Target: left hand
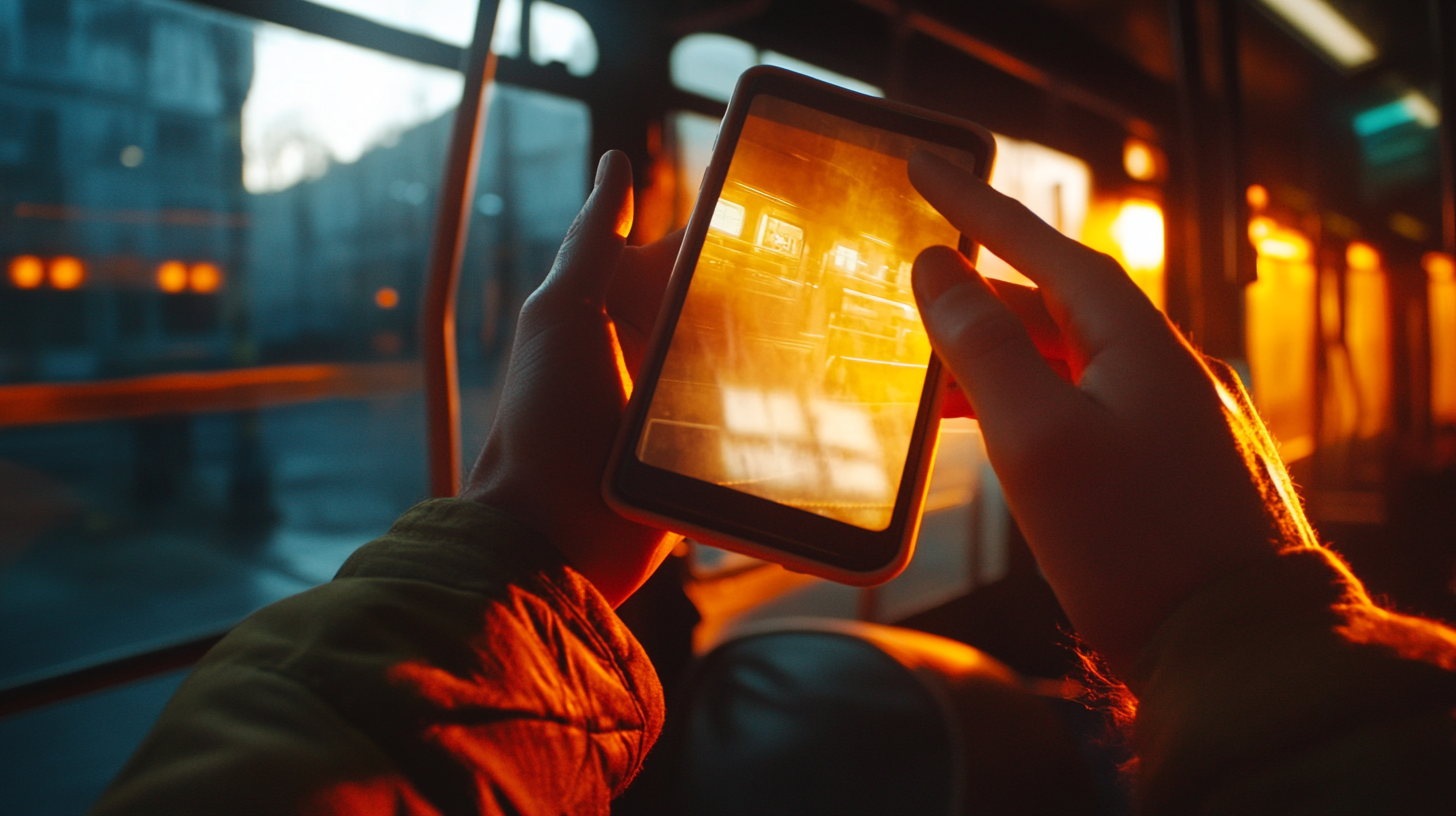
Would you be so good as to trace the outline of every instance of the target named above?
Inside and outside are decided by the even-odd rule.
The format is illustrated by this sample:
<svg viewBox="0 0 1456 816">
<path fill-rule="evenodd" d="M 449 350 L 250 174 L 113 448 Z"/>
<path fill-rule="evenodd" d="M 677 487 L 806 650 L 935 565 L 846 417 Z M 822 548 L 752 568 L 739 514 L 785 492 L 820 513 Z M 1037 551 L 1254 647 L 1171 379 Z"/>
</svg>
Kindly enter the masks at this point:
<svg viewBox="0 0 1456 816">
<path fill-rule="evenodd" d="M 630 389 L 658 311 L 682 237 L 679 232 L 644 247 L 625 247 L 633 216 L 632 172 L 628 158 L 615 150 L 601 157 L 592 193 L 567 234 L 550 274 L 522 307 L 500 405 L 487 441 L 460 496 L 508 512 L 544 537 L 616 607 L 650 576 L 681 537 L 624 519 L 609 509 L 601 495 L 602 479 Z"/>
</svg>

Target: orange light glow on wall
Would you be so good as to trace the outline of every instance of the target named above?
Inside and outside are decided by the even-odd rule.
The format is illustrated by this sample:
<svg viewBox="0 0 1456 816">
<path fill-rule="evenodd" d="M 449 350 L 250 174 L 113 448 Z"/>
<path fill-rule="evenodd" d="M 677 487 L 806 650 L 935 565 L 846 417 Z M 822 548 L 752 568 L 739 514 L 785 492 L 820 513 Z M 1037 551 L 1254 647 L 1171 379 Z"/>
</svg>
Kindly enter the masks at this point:
<svg viewBox="0 0 1456 816">
<path fill-rule="evenodd" d="M 1249 237 L 1259 257 L 1285 261 L 1300 262 L 1308 260 L 1311 256 L 1312 247 L 1310 241 L 1300 232 L 1280 225 L 1272 219 L 1265 217 L 1257 217 L 1250 220 Z"/>
<path fill-rule="evenodd" d="M 214 293 L 222 284 L 222 274 L 218 267 L 210 263 L 199 263 L 193 265 L 189 271 L 188 280 L 190 288 L 195 292 L 203 294 Z"/>
<path fill-rule="evenodd" d="M 32 255 L 22 255 L 12 258 L 9 267 L 9 278 L 13 286 L 22 289 L 34 289 L 41 285 L 44 279 L 44 262 L 39 258 Z"/>
<path fill-rule="evenodd" d="M 1124 168 L 1130 178 L 1140 181 L 1152 181 L 1159 175 L 1159 161 L 1154 148 L 1141 140 L 1135 139 L 1127 139 L 1124 148 Z"/>
<path fill-rule="evenodd" d="M 1353 270 L 1369 271 L 1379 269 L 1381 260 L 1378 252 L 1368 244 L 1361 242 L 1353 242 L 1347 247 L 1346 258 L 1347 265 Z"/>
<path fill-rule="evenodd" d="M 178 261 L 166 261 L 159 266 L 156 275 L 156 281 L 158 288 L 167 293 L 179 293 L 186 288 L 188 281 L 188 271 L 186 265 Z"/>
<path fill-rule="evenodd" d="M 1302 233 L 1282 226 L 1266 217 L 1252 219 L 1249 234 L 1257 254 L 1257 281 L 1245 289 L 1246 343 L 1254 401 L 1280 446 L 1281 457 L 1287 462 L 1304 458 L 1315 450 L 1316 271 L 1311 259 L 1311 243 Z"/>
<path fill-rule="evenodd" d="M 1253 184 L 1248 187 L 1246 193 L 1246 199 L 1249 207 L 1255 211 L 1261 211 L 1267 207 L 1269 203 L 1269 194 L 1267 188 L 1259 184 Z"/>
<path fill-rule="evenodd" d="M 51 286 L 59 290 L 69 290 L 79 288 L 85 279 L 85 266 L 79 259 L 69 256 L 61 256 L 51 260 L 49 267 L 49 278 Z"/>
<path fill-rule="evenodd" d="M 396 307 L 399 302 L 399 294 L 394 288 L 386 286 L 377 290 L 374 296 L 374 301 L 379 308 L 388 310 Z"/>
<path fill-rule="evenodd" d="M 1164 224 L 1162 212 L 1158 205 L 1150 201 L 1133 199 L 1124 203 L 1112 225 L 1112 231 L 1125 265 L 1130 270 L 1144 271 L 1160 268 L 1164 260 Z"/>
<path fill-rule="evenodd" d="M 1423 257 L 1423 266 L 1427 274 L 1431 365 L 1430 404 L 1433 422 L 1440 425 L 1456 425 L 1456 262 L 1446 253 L 1430 252 Z"/>
</svg>

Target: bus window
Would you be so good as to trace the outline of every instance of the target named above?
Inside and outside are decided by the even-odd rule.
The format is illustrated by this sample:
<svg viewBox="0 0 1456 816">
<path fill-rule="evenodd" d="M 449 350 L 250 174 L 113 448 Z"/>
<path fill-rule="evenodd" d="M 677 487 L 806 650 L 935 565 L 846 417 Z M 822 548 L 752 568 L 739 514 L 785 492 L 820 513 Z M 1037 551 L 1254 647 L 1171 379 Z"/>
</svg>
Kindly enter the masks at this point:
<svg viewBox="0 0 1456 816">
<path fill-rule="evenodd" d="M 1349 356 L 1352 379 L 1357 400 L 1356 439 L 1367 440 L 1381 436 L 1389 425 L 1391 380 L 1390 363 L 1389 296 L 1386 275 L 1379 253 L 1368 244 L 1356 242 L 1349 245 L 1346 256 L 1344 339 Z"/>
<path fill-rule="evenodd" d="M 1431 402 L 1430 407 L 1433 423 L 1439 426 L 1456 426 L 1456 263 L 1446 253 L 1430 253 L 1425 256 L 1423 265 L 1428 277 L 1427 284 L 1430 340 Z"/>
<path fill-rule="evenodd" d="M 1316 447 L 1314 429 L 1316 309 L 1315 272 L 1310 241 L 1300 232 L 1280 225 L 1268 217 L 1260 216 L 1251 221 L 1250 235 L 1257 257 L 1257 281 L 1245 289 L 1246 343 L 1253 399 L 1279 445 L 1282 458 L 1288 463 L 1311 455 Z"/>
<path fill-rule="evenodd" d="M 463 85 L 461 74 L 312 34 L 160 0 L 98 4 L 87 18 L 47 17 L 52 52 L 23 54 L 0 82 L 0 332 L 0 495 L 0 617 L 0 682 L 61 670 L 223 630 L 261 605 L 330 578 L 345 556 L 427 493 L 417 314 L 452 115 Z M 490 399 L 514 308 L 543 273 L 586 193 L 590 117 L 579 101 L 502 85 L 493 90 L 470 241 L 460 312 L 467 417 L 488 426 Z M 388 6 L 425 21 L 442 3 Z"/>
</svg>

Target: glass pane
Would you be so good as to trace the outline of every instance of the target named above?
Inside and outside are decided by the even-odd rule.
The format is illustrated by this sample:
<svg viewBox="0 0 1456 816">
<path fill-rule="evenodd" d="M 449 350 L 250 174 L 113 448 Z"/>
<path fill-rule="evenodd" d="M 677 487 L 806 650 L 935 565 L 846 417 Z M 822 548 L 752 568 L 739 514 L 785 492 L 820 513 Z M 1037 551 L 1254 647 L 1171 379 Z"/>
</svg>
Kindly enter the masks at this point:
<svg viewBox="0 0 1456 816">
<path fill-rule="evenodd" d="M 432 37 L 445 42 L 465 47 L 471 44 L 479 0 L 308 0 L 315 3 L 355 14 L 386 25 Z"/>
<path fill-rule="evenodd" d="M 462 458 L 468 468 L 478 454 L 491 425 L 518 314 L 525 299 L 544 278 L 571 223 L 584 202 L 591 179 L 590 155 L 591 125 L 589 108 L 579 101 L 536 91 L 497 85 L 492 88 L 471 225 L 458 295 L 457 326 L 462 412 Z"/>
<path fill-rule="evenodd" d="M 336 42 L 171 2 L 62 3 L 30 0 L 3 36 L 22 46 L 0 79 L 0 249 L 8 274 L 0 284 L 0 620 L 0 682 L 111 657 L 226 626 L 263 604 L 328 579 L 345 556 L 426 493 L 423 414 L 417 346 L 420 289 L 459 75 Z"/>
<path fill-rule="evenodd" d="M 722 102 L 729 101 L 738 78 L 747 69 L 760 64 L 777 66 L 867 95 L 883 97 L 883 91 L 876 86 L 774 51 L 759 51 L 753 44 L 721 34 L 700 33 L 686 36 L 675 44 L 670 57 L 670 68 L 673 84 L 679 89 Z"/>
</svg>

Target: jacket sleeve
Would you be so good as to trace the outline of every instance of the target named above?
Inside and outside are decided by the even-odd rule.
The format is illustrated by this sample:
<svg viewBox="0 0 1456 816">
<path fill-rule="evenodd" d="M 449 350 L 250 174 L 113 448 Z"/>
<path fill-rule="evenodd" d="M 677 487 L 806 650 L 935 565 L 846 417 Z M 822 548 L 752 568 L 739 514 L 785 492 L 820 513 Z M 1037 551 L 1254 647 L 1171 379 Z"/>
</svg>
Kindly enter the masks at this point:
<svg viewBox="0 0 1456 816">
<path fill-rule="evenodd" d="M 603 813 L 636 773 L 662 725 L 662 692 L 646 655 L 589 582 L 564 563 L 554 549 L 499 511 L 456 499 L 423 502 L 403 516 L 386 535 L 355 552 L 332 582 L 264 608 L 243 622 L 207 655 L 165 708 L 154 728 L 93 811 L 113 814 Z"/>
<path fill-rule="evenodd" d="M 1288 551 L 1269 563 L 1223 581 L 1190 600 L 1163 625 L 1143 653 L 1132 686 L 1139 699 L 1133 739 L 1138 761 L 1138 798 L 1144 814 L 1385 813 L 1448 813 L 1456 799 L 1456 632 L 1432 621 L 1395 614 L 1377 607 L 1336 556 L 1322 549 L 1310 547 Z"/>
</svg>

